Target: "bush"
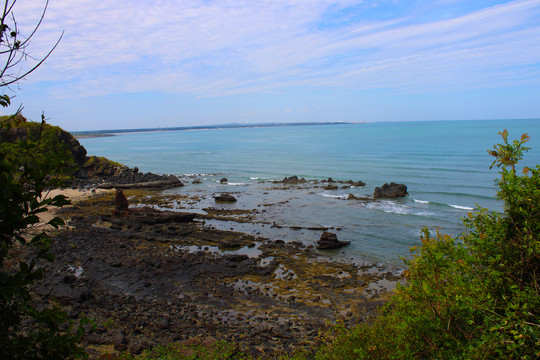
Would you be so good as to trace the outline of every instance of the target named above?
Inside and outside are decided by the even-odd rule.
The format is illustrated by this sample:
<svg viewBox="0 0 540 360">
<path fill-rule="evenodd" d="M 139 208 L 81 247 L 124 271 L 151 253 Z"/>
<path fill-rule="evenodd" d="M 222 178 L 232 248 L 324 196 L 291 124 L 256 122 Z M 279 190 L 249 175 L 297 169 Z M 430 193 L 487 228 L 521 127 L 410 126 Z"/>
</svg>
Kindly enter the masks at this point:
<svg viewBox="0 0 540 360">
<path fill-rule="evenodd" d="M 63 153 L 44 155 L 43 146 L 47 143 L 38 141 L 22 141 L 15 143 L 21 154 L 16 160 L 2 151 L 8 147 L 0 147 L 0 182 L 2 186 L 0 193 L 0 357 L 6 356 L 11 359 L 59 359 L 79 357 L 85 355 L 78 345 L 84 332 L 82 326 L 75 329 L 67 319 L 66 313 L 52 303 L 45 307 L 39 309 L 35 306 L 31 292 L 31 285 L 43 277 L 47 261 L 54 261 L 54 256 L 48 251 L 51 241 L 47 233 L 41 230 L 33 231 L 35 226 L 40 223 L 39 214 L 46 211 L 48 207 L 60 207 L 70 202 L 62 195 L 47 199 L 42 196 L 46 189 L 58 186 L 60 179 L 57 175 L 66 173 L 63 165 L 67 162 Z M 63 225 L 63 220 L 57 217 L 46 223 L 54 228 Z"/>
<path fill-rule="evenodd" d="M 0 116 L 0 359 L 69 359 L 86 355 L 78 345 L 84 332 L 81 326 L 74 328 L 72 323 L 68 321 L 66 313 L 53 303 L 39 306 L 35 304 L 30 287 L 44 275 L 46 262 L 55 259 L 49 251 L 50 239 L 46 232 L 34 227 L 41 222 L 38 215 L 51 206 L 61 207 L 69 202 L 62 195 L 47 199 L 41 194 L 47 189 L 58 186 L 60 177 L 67 175 L 75 160 L 67 151 L 62 137 L 65 133 L 58 128 L 45 126 L 44 117 L 40 124 L 28 123 L 20 114 L 21 106 L 14 116 Z M 13 10 L 16 0 L 5 0 L 0 17 L 0 51 L 2 55 L 0 69 L 0 106 L 5 108 L 11 105 L 11 97 L 3 92 L 39 67 L 51 53 L 58 43 L 40 60 L 27 54 L 27 49 L 42 20 L 27 37 L 19 33 Z M 47 225 L 56 228 L 64 223 L 60 218 L 52 218 Z M 41 19 L 45 16 L 46 2 Z"/>
<path fill-rule="evenodd" d="M 401 359 L 422 358 L 445 359 L 536 359 L 540 357 L 540 240 L 540 165 L 533 169 L 524 168 L 521 175 L 516 172 L 516 165 L 528 148 L 524 146 L 528 139 L 527 134 L 510 143 L 506 129 L 501 135 L 504 141 L 488 152 L 496 158 L 492 166 L 501 167 L 498 197 L 504 204 L 504 213 L 495 213 L 482 209 L 470 214 L 463 220 L 467 231 L 457 237 L 423 231 L 421 247 L 411 248 L 412 258 L 404 261 L 408 267 L 406 274 L 407 285 L 400 287 L 372 324 L 359 326 L 351 330 L 335 327 L 335 337 L 318 352 L 317 359 Z"/>
</svg>

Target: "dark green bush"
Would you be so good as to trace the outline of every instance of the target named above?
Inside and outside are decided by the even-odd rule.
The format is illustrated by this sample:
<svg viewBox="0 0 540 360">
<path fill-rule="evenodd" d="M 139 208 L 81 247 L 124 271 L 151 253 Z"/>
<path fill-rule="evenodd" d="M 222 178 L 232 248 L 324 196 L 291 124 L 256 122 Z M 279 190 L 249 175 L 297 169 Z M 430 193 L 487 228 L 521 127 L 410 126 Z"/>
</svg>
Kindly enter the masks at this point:
<svg viewBox="0 0 540 360">
<path fill-rule="evenodd" d="M 501 167 L 498 197 L 504 204 L 504 212 L 499 214 L 482 209 L 468 215 L 463 221 L 467 229 L 461 236 L 453 237 L 424 230 L 420 247 L 411 249 L 413 258 L 407 260 L 406 286 L 399 287 L 395 294 L 372 324 L 359 326 L 351 330 L 335 327 L 336 335 L 317 354 L 317 359 L 411 359 L 418 358 L 441 359 L 536 359 L 540 358 L 540 176 L 540 165 L 533 169 L 524 168 L 522 175 L 516 171 L 516 166 L 526 149 L 527 134 L 509 144 L 506 130 L 501 133 L 504 142 L 488 152 L 496 158 L 492 166 Z"/>
<path fill-rule="evenodd" d="M 68 320 L 66 313 L 53 303 L 39 308 L 35 306 L 31 291 L 31 285 L 42 278 L 48 261 L 54 261 L 54 256 L 49 252 L 50 238 L 44 230 L 34 231 L 34 226 L 40 223 L 39 214 L 51 207 L 60 207 L 70 202 L 62 195 L 47 199 L 43 197 L 46 189 L 57 187 L 60 183 L 60 178 L 66 175 L 65 164 L 69 161 L 63 152 L 56 153 L 45 150 L 50 142 L 38 139 L 34 141 L 18 141 L 7 146 L 0 146 L 0 259 L 0 358 L 19 359 L 61 359 L 85 356 L 79 345 L 83 332 L 83 327 L 74 328 L 72 323 Z M 64 223 L 57 217 L 48 221 L 48 225 L 56 228 Z M 11 156 L 10 152 L 16 148 L 20 157 Z"/>
</svg>

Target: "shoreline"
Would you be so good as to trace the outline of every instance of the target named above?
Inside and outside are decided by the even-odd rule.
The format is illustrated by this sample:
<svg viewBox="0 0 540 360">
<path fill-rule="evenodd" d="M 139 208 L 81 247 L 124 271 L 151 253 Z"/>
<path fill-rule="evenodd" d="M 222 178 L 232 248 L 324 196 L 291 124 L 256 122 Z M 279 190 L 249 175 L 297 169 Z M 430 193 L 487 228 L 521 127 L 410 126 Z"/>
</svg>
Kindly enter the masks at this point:
<svg viewBox="0 0 540 360">
<path fill-rule="evenodd" d="M 118 134 L 127 133 L 157 132 L 172 131 L 184 131 L 207 130 L 237 129 L 244 128 L 255 128 L 278 127 L 312 126 L 337 125 L 361 124 L 361 122 L 300 122 L 298 123 L 267 123 L 245 124 L 226 124 L 218 125 L 196 126 L 175 127 L 157 128 L 125 129 L 102 130 L 88 131 L 74 131 L 70 133 L 76 138 L 89 138 L 98 137 L 117 136 Z"/>
<path fill-rule="evenodd" d="M 362 265 L 342 262 L 310 246 L 233 231 L 219 230 L 207 225 L 208 220 L 229 214 L 189 214 L 181 211 L 154 210 L 148 207 L 156 203 L 166 204 L 180 199 L 181 195 L 169 195 L 154 191 L 129 189 L 124 191 L 131 204 L 127 216 L 114 216 L 114 194 L 110 191 L 97 194 L 87 191 L 67 191 L 78 199 L 71 205 L 59 210 L 57 214 L 68 219 L 68 228 L 57 233 L 52 246 L 58 257 L 53 266 L 55 275 L 46 279 L 41 294 L 57 298 L 74 315 L 83 312 L 98 320 L 98 328 L 86 337 L 86 344 L 96 350 L 114 346 L 115 351 L 129 350 L 134 353 L 155 345 L 206 339 L 231 341 L 239 344 L 255 355 L 272 354 L 288 351 L 301 344 L 308 346 L 315 341 L 319 330 L 338 320 L 349 325 L 371 318 L 383 303 L 394 285 L 402 280 L 403 276 L 375 263 Z M 118 303 L 129 310 L 115 310 Z M 114 324 L 102 325 L 112 319 Z M 145 325 L 140 328 L 141 316 Z M 165 322 L 161 313 L 167 313 Z M 251 335 L 243 339 L 242 333 Z"/>
</svg>

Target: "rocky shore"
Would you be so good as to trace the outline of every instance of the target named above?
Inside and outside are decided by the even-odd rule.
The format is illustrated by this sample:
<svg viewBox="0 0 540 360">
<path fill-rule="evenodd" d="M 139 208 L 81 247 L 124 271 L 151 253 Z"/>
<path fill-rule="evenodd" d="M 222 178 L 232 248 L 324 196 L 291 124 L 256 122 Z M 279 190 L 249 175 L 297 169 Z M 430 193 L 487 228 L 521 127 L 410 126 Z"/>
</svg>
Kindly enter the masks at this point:
<svg viewBox="0 0 540 360">
<path fill-rule="evenodd" d="M 135 353 L 152 346 L 174 342 L 185 343 L 224 340 L 234 342 L 255 355 L 276 354 L 316 342 L 319 331 L 326 326 L 339 320 L 349 326 L 372 316 L 401 277 L 398 273 L 375 263 L 361 264 L 335 260 L 313 246 L 250 235 L 239 232 L 218 230 L 205 224 L 210 219 L 236 220 L 227 210 L 200 214 L 151 209 L 156 202 L 163 204 L 177 202 L 182 195 L 164 195 L 153 191 L 127 188 L 123 191 L 130 204 L 126 212 L 115 209 L 115 194 L 111 192 L 98 195 L 61 210 L 58 214 L 68 219 L 69 228 L 54 235 L 52 250 L 57 257 L 43 282 L 36 290 L 43 302 L 55 299 L 66 308 L 73 319 L 84 313 L 96 321 L 96 329 L 88 332 L 84 342 L 94 356 L 126 350 Z"/>
<path fill-rule="evenodd" d="M 294 192 L 305 189 L 311 194 L 318 189 L 332 191 L 366 186 L 362 181 L 307 180 L 294 175 L 265 185 L 256 192 L 265 195 L 248 209 L 243 194 L 225 192 L 214 194 L 192 188 L 190 195 L 162 190 L 179 188 L 184 185 L 177 176 L 145 173 L 101 157 L 88 156 L 85 148 L 67 132 L 59 128 L 26 122 L 22 117 L 21 126 L 0 132 L 0 142 L 10 144 L 16 154 L 18 142 L 43 138 L 50 156 L 60 153 L 66 154 L 63 176 L 66 186 L 85 194 L 83 199 L 57 212 L 69 223 L 65 229 L 54 232 L 51 249 L 56 258 L 46 271 L 44 279 L 33 289 L 37 302 L 44 306 L 57 302 L 65 308 L 73 320 L 85 315 L 94 320 L 96 327 L 87 329 L 83 343 L 94 359 L 124 351 L 136 354 L 148 348 L 173 342 L 184 344 L 211 344 L 222 339 L 235 344 L 256 356 L 265 354 L 272 356 L 317 342 L 320 330 L 340 320 L 347 326 L 370 319 L 402 277 L 399 272 L 378 263 L 361 263 L 333 258 L 331 249 L 348 246 L 350 242 L 339 240 L 333 226 L 277 223 L 255 217 L 288 204 L 291 198 L 278 200 L 270 194 L 289 189 Z M 348 200 L 375 201 L 379 198 L 407 196 L 406 185 L 392 183 L 381 187 L 373 196 L 361 197 L 349 196 Z M 298 240 L 283 240 L 259 229 L 282 229 L 301 233 L 305 230 L 318 237 L 311 243 Z M 235 224 L 256 226 L 255 232 L 234 231 Z M 226 178 L 221 178 L 220 185 L 231 186 Z M 197 176 L 190 184 L 203 184 Z M 192 212 L 181 210 L 195 204 Z"/>
</svg>

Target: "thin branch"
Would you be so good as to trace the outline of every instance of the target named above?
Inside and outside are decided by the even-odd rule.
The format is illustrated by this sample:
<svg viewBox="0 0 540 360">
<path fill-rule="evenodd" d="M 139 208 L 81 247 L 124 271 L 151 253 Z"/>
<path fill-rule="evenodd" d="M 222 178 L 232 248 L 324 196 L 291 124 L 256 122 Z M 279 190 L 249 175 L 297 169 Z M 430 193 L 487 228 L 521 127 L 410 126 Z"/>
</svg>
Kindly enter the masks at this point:
<svg viewBox="0 0 540 360">
<path fill-rule="evenodd" d="M 43 11 L 39 20 L 31 34 L 27 37 L 25 41 L 20 44 L 20 47 L 24 47 L 36 33 L 44 18 L 49 2 L 49 0 L 46 0 L 46 2 Z"/>
<path fill-rule="evenodd" d="M 31 69 L 22 75 L 10 81 L 0 84 L 0 87 L 12 84 L 20 80 L 28 75 L 37 69 L 52 53 L 58 45 L 62 38 L 64 34 L 63 30 L 61 35 L 55 44 L 43 59 Z"/>
</svg>

